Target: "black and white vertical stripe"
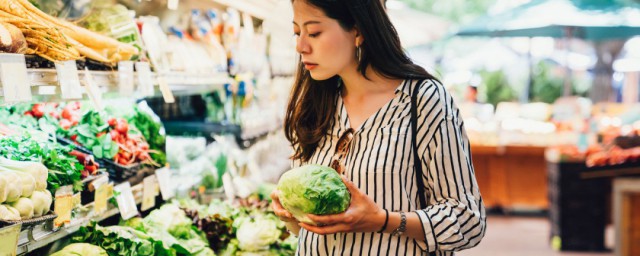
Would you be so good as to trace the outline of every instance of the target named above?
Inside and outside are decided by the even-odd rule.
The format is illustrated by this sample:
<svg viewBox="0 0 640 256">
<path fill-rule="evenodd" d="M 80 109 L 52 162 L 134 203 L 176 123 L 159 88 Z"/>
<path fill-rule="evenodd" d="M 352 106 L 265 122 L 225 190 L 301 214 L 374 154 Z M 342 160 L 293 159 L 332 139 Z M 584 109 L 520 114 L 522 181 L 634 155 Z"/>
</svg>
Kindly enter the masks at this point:
<svg viewBox="0 0 640 256">
<path fill-rule="evenodd" d="M 437 255 L 453 255 L 453 251 L 469 248 L 478 244 L 484 235 L 486 224 L 486 215 L 475 177 L 470 154 L 470 147 L 458 109 L 454 105 L 452 98 L 442 85 L 433 80 L 427 80 L 419 87 L 417 104 L 418 116 L 417 142 L 424 173 L 423 177 L 430 205 L 422 209 L 418 208 L 419 200 L 411 145 L 410 100 L 415 81 L 405 80 L 396 91 L 396 97 L 363 123 L 356 131 L 345 161 L 347 177 L 384 209 L 397 212 L 417 212 L 423 226 L 426 243 L 403 236 L 399 237 L 375 233 L 343 233 L 328 235 L 319 235 L 302 229 L 299 238 L 298 255 L 420 255 L 435 251 Z M 322 141 L 309 163 L 329 165 L 338 138 L 350 125 L 341 97 L 336 97 L 336 121 L 327 136 Z"/>
</svg>

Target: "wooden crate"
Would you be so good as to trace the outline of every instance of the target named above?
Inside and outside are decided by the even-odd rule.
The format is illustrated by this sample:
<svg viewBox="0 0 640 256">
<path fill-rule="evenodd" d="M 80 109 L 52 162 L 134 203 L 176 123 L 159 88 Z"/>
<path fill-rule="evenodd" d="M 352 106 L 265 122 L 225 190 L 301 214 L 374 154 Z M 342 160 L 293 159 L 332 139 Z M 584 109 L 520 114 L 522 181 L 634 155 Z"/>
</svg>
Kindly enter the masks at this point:
<svg viewBox="0 0 640 256">
<path fill-rule="evenodd" d="M 472 157 L 477 180 L 486 208 L 502 208 L 508 210 L 544 210 L 548 208 L 546 166 L 543 147 L 511 146 L 501 147 L 472 145 Z"/>
<path fill-rule="evenodd" d="M 613 187 L 614 207 L 614 219 L 616 234 L 616 238 L 615 255 L 620 256 L 631 256 L 640 255 L 640 178 L 615 178 Z"/>
</svg>

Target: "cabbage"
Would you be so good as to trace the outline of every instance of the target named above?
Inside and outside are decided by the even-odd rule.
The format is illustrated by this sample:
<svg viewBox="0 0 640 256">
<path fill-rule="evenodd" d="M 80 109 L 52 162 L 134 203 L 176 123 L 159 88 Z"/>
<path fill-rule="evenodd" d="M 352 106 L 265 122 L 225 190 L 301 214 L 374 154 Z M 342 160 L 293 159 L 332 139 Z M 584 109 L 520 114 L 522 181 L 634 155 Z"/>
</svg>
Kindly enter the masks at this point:
<svg viewBox="0 0 640 256">
<path fill-rule="evenodd" d="M 32 218 L 34 214 L 34 205 L 32 201 L 28 198 L 19 198 L 18 200 L 12 203 L 10 203 L 10 206 L 13 207 L 18 210 L 19 213 L 22 220 L 24 220 Z"/>
<path fill-rule="evenodd" d="M 22 194 L 22 187 L 20 182 L 17 181 L 21 181 L 20 177 L 16 174 L 12 172 L 0 172 L 0 176 L 3 176 L 8 182 L 6 186 L 8 191 L 6 197 L 7 195 L 5 202 L 14 202 L 18 200 Z"/>
<path fill-rule="evenodd" d="M 244 251 L 254 251 L 267 250 L 269 246 L 276 243 L 281 235 L 281 231 L 276 220 L 272 218 L 269 218 L 263 215 L 259 215 L 254 218 L 248 217 L 249 216 L 237 218 L 234 222 L 234 226 L 239 226 L 236 233 L 237 240 L 238 240 L 240 249 Z"/>
<path fill-rule="evenodd" d="M 280 201 L 283 207 L 289 211 L 296 219 L 302 222 L 310 224 L 316 224 L 305 215 L 310 213 L 318 215 L 335 214 L 343 212 L 348 208 L 351 199 L 348 189 L 337 172 L 331 168 L 318 165 L 305 165 L 288 171 L 282 175 L 277 187 L 280 192 Z"/>
<path fill-rule="evenodd" d="M 52 199 L 51 198 L 51 194 L 47 192 L 43 191 L 39 191 L 37 190 L 35 191 L 34 191 L 30 198 L 33 203 L 34 207 L 34 217 L 39 217 L 48 212 L 50 208 Z"/>
<path fill-rule="evenodd" d="M 101 247 L 85 243 L 76 243 L 65 246 L 62 250 L 52 254 L 49 256 L 55 256 L 76 255 L 80 255 L 103 256 L 108 256 L 107 252 L 103 249 Z"/>
<path fill-rule="evenodd" d="M 0 175 L 0 203 L 2 203 L 6 201 L 9 193 L 9 183 L 11 182 L 8 177 L 1 174 Z"/>
<path fill-rule="evenodd" d="M 10 221 L 17 221 L 21 220 L 19 212 L 14 208 L 10 206 L 6 205 L 0 205 L 0 219 Z"/>
</svg>

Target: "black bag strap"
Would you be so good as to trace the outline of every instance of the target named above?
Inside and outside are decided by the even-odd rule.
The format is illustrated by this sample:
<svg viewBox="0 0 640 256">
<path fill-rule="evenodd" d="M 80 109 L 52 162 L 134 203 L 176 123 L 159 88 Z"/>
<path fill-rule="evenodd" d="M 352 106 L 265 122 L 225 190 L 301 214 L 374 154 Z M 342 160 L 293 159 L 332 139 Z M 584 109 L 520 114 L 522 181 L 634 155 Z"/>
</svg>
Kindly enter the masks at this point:
<svg viewBox="0 0 640 256">
<path fill-rule="evenodd" d="M 418 80 L 411 92 L 411 117 L 412 141 L 412 148 L 414 159 L 414 170 L 416 174 L 418 187 L 418 194 L 420 202 L 419 207 L 427 207 L 427 202 L 426 193 L 423 178 L 423 174 L 422 165 L 419 156 L 417 144 L 417 112 L 417 98 L 419 86 L 425 81 L 423 80 Z"/>
<path fill-rule="evenodd" d="M 417 142 L 417 102 L 417 98 L 418 92 L 420 85 L 424 82 L 423 78 L 416 83 L 411 91 L 411 121 L 412 137 L 412 148 L 414 160 L 414 170 L 417 178 L 418 190 L 418 194 L 420 202 L 419 208 L 426 207 L 427 205 L 427 195 L 425 189 L 423 177 L 424 174 L 422 168 L 422 164 L 420 160 L 418 151 Z M 434 251 L 429 253 L 430 256 L 436 256 L 436 252 Z"/>
</svg>

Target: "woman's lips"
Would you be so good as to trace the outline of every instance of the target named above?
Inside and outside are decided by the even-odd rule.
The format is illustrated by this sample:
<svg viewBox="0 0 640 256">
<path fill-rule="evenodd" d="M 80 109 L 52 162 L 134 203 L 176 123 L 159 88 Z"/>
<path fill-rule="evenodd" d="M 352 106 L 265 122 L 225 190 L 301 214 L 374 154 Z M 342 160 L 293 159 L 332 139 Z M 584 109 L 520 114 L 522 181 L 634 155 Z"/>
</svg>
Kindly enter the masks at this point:
<svg viewBox="0 0 640 256">
<path fill-rule="evenodd" d="M 311 70 L 316 68 L 319 65 L 314 63 L 305 62 L 304 65 L 307 70 Z"/>
</svg>

